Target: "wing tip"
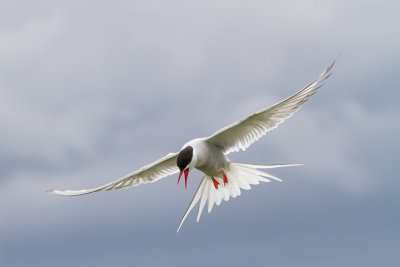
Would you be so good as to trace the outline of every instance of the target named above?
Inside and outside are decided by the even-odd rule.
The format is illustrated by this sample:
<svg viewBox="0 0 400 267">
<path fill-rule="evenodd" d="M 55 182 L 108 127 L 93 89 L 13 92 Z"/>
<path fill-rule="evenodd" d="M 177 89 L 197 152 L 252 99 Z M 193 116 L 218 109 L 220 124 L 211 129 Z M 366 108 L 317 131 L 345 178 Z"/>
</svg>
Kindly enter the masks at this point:
<svg viewBox="0 0 400 267">
<path fill-rule="evenodd" d="M 183 221 L 181 221 L 178 227 L 177 232 L 178 234 L 180 230 L 182 225 L 183 225 Z"/>
<path fill-rule="evenodd" d="M 47 193 L 54 194 L 58 194 L 56 193 L 60 190 L 51 189 L 49 189 L 44 191 Z"/>
<path fill-rule="evenodd" d="M 46 190 L 46 192 L 52 194 L 62 196 L 76 196 L 83 195 L 99 191 L 99 189 L 89 190 L 63 190 L 49 189 L 51 190 Z"/>
<path fill-rule="evenodd" d="M 67 191 L 62 190 L 50 189 L 45 191 L 47 193 L 49 193 L 55 195 L 66 196 L 71 195 L 67 193 Z"/>
<path fill-rule="evenodd" d="M 47 190 L 45 192 L 50 194 L 62 196 L 66 196 L 70 195 L 61 190 L 51 189 Z"/>
</svg>

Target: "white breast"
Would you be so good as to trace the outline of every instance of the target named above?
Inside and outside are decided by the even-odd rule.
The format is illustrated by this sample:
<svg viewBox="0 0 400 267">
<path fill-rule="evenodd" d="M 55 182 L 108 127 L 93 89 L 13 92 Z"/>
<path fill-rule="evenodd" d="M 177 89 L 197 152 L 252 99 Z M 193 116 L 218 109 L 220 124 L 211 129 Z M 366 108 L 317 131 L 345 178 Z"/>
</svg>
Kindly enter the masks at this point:
<svg viewBox="0 0 400 267">
<path fill-rule="evenodd" d="M 200 139 L 195 139 L 187 143 L 184 147 L 189 145 L 193 147 L 193 160 L 195 164 L 194 167 L 198 169 L 206 174 L 210 176 L 217 176 L 223 172 L 229 163 L 229 161 L 220 148 L 214 145 L 209 143 L 203 138 L 198 138 Z"/>
</svg>

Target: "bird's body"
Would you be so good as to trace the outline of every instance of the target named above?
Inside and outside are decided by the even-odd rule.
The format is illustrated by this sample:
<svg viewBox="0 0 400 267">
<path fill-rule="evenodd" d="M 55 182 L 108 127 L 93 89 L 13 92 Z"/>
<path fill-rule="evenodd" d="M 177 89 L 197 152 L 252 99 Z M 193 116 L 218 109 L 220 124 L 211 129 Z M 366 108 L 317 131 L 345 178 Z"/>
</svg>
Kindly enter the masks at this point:
<svg viewBox="0 0 400 267">
<path fill-rule="evenodd" d="M 223 171 L 226 169 L 229 164 L 229 161 L 225 154 L 222 152 L 220 148 L 213 144 L 208 143 L 205 138 L 197 138 L 185 144 L 182 148 L 190 146 L 193 147 L 193 154 L 195 165 L 193 166 L 197 169 L 210 176 L 217 176 L 222 175 Z"/>
<path fill-rule="evenodd" d="M 214 204 L 219 205 L 223 199 L 226 201 L 241 194 L 240 189 L 250 190 L 250 184 L 257 184 L 261 181 L 268 182 L 272 179 L 282 181 L 277 177 L 259 169 L 263 169 L 302 165 L 298 164 L 256 165 L 232 162 L 226 157 L 229 153 L 247 149 L 252 144 L 268 132 L 276 127 L 295 112 L 322 86 L 322 82 L 330 76 L 330 71 L 334 64 L 334 61 L 321 75 L 297 93 L 269 108 L 259 111 L 244 119 L 223 128 L 208 137 L 194 139 L 185 144 L 179 152 L 170 154 L 134 172 L 103 186 L 87 190 L 48 190 L 54 194 L 70 196 L 82 195 L 104 190 L 118 189 L 156 181 L 171 174 L 179 173 L 178 183 L 184 173 L 186 187 L 189 171 L 196 168 L 205 174 L 191 202 L 178 227 L 178 231 L 189 213 L 199 201 L 198 220 L 205 205 L 208 201 L 208 213 L 212 210 Z"/>
</svg>

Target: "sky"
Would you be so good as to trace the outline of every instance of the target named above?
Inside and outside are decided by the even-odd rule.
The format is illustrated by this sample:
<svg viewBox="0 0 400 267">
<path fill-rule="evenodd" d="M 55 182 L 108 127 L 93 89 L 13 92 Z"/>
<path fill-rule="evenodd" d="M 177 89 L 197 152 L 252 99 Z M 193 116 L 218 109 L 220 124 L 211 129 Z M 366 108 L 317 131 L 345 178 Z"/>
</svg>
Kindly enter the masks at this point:
<svg viewBox="0 0 400 267">
<path fill-rule="evenodd" d="M 396 122 L 400 116 L 398 76 L 400 68 L 399 1 L 393 1 L 207 1 L 25 1 L 3 0 L 0 6 L 0 266 L 395 266 L 399 263 L 400 229 L 398 162 L 400 127 Z M 178 234 L 176 229 L 202 177 L 199 171 L 190 172 L 187 191 L 173 176 L 138 187 L 77 197 L 61 197 L 45 193 L 47 189 L 81 189 L 103 185 L 179 149 L 191 139 L 210 135 L 217 130 L 287 97 L 299 90 L 323 71 L 336 58 L 333 74 L 322 88 L 297 113 L 244 152 L 228 155 L 232 160 L 254 164 L 303 163 L 305 166 L 271 170 L 284 181 L 259 184 L 239 197 L 214 208 L 211 214 L 204 212 L 198 224 L 195 220 L 196 211 L 189 215 Z"/>
</svg>

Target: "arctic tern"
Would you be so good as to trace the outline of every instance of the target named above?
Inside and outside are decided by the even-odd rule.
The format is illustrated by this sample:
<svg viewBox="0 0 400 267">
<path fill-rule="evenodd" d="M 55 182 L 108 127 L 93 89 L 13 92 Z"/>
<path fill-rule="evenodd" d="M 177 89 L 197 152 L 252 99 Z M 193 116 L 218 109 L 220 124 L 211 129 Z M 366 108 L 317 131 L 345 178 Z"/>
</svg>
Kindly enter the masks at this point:
<svg viewBox="0 0 400 267">
<path fill-rule="evenodd" d="M 182 146 L 180 152 L 172 153 L 117 180 L 96 188 L 85 190 L 50 190 L 47 191 L 58 195 L 73 196 L 87 194 L 103 190 L 110 190 L 136 186 L 154 181 L 179 172 L 178 184 L 183 173 L 185 180 L 185 189 L 187 185 L 187 179 L 189 173 L 194 167 L 205 174 L 188 208 L 178 226 L 178 233 L 187 216 L 196 204 L 200 201 L 198 209 L 197 222 L 207 201 L 209 214 L 214 204 L 220 205 L 223 200 L 228 201 L 230 197 L 235 198 L 241 194 L 240 189 L 250 190 L 250 185 L 260 184 L 258 182 L 270 182 L 270 179 L 282 181 L 277 177 L 259 169 L 264 169 L 303 165 L 297 164 L 257 165 L 232 162 L 226 157 L 229 153 L 245 150 L 269 131 L 275 128 L 286 119 L 290 117 L 322 86 L 322 82 L 331 75 L 331 70 L 335 61 L 321 74 L 309 84 L 294 95 L 268 108 L 255 113 L 244 119 L 234 123 L 219 130 L 209 137 L 191 140 Z"/>
</svg>

